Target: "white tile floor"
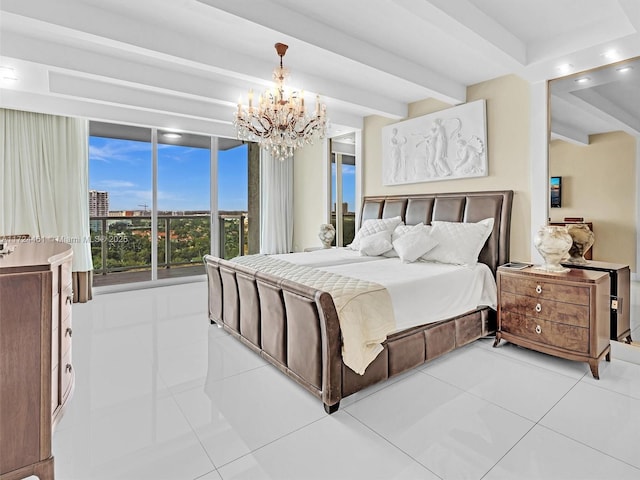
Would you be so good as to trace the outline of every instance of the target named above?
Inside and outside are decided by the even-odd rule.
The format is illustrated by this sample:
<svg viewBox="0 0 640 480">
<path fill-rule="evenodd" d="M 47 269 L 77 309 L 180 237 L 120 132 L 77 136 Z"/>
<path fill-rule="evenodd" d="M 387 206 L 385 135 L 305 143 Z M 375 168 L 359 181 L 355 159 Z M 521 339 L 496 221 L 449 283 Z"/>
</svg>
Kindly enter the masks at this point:
<svg viewBox="0 0 640 480">
<path fill-rule="evenodd" d="M 130 479 L 134 480 L 323 479 L 640 479 L 640 365 L 615 359 L 601 363 L 601 381 L 592 380 L 587 364 L 566 361 L 506 344 L 494 349 L 491 339 L 481 340 L 404 375 L 343 400 L 340 410 L 332 416 L 325 415 L 321 402 L 216 327 L 208 325 L 205 282 L 99 295 L 87 304 L 74 306 L 73 360 L 76 371 L 76 390 L 67 412 L 54 434 L 56 480 Z M 634 339 L 640 339 L 640 306 L 635 301 L 632 322 Z"/>
</svg>

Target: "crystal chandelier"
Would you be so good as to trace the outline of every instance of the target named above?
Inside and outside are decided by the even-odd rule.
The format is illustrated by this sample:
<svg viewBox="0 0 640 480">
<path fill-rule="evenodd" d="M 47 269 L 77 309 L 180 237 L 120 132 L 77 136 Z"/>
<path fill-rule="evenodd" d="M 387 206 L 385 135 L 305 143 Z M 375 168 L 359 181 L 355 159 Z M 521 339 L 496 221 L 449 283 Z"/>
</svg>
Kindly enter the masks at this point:
<svg viewBox="0 0 640 480">
<path fill-rule="evenodd" d="M 260 95 L 257 106 L 253 106 L 253 90 L 249 91 L 247 108 L 243 107 L 239 100 L 234 122 L 236 127 L 238 139 L 258 142 L 262 148 L 269 152 L 281 161 L 293 155 L 294 150 L 312 142 L 316 137 L 323 138 L 326 133 L 326 106 L 320 103 L 320 97 L 316 95 L 316 103 L 313 115 L 307 114 L 305 107 L 304 92 L 293 91 L 287 94 L 285 90 L 284 83 L 289 74 L 288 69 L 283 68 L 283 58 L 289 46 L 276 42 L 275 47 L 280 59 L 280 66 L 273 71 L 274 87 Z"/>
</svg>

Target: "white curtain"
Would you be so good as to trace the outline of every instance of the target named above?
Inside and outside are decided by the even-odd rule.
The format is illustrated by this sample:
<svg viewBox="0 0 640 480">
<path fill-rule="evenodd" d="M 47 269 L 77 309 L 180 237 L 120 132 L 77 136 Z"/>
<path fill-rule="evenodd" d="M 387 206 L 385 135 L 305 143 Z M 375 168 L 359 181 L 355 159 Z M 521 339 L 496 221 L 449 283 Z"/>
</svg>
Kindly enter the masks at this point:
<svg viewBox="0 0 640 480">
<path fill-rule="evenodd" d="M 88 191 L 88 124 L 86 120 L 4 109 L 0 109 L 0 126 L 2 134 L 0 146 L 0 235 L 27 234 L 37 238 L 56 238 L 71 244 L 73 248 L 73 272 L 87 272 L 93 270 L 90 245 Z"/>
<path fill-rule="evenodd" d="M 261 150 L 260 172 L 261 194 L 261 242 L 260 253 L 269 254 L 288 253 L 292 251 L 293 233 L 293 157 L 288 158 L 283 161 L 274 158 L 267 152 Z"/>
</svg>

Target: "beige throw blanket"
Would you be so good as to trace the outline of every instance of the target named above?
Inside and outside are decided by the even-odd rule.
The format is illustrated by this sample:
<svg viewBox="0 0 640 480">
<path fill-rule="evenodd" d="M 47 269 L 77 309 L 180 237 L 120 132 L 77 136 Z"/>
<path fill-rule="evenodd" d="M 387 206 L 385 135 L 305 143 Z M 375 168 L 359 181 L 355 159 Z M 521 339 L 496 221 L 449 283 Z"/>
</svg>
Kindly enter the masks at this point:
<svg viewBox="0 0 640 480">
<path fill-rule="evenodd" d="M 396 327 L 390 295 L 384 286 L 376 283 L 344 276 L 302 265 L 297 265 L 265 255 L 250 255 L 234 258 L 232 261 L 258 271 L 278 276 L 328 293 L 332 296 L 338 315 L 343 339 L 342 354 L 344 363 L 354 371 L 362 375 L 367 367 L 383 349 L 381 344 Z"/>
</svg>

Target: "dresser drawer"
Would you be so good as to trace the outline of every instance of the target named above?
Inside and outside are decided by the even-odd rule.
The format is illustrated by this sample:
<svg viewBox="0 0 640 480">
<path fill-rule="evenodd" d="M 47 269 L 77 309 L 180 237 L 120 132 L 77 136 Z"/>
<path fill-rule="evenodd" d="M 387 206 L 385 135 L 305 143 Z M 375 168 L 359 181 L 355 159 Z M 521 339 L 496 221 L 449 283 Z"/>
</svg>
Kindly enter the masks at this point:
<svg viewBox="0 0 640 480">
<path fill-rule="evenodd" d="M 552 322 L 523 315 L 507 311 L 501 311 L 501 318 L 500 331 L 514 335 L 527 340 L 580 353 L 589 353 L 589 329 L 575 326 Z"/>
<path fill-rule="evenodd" d="M 72 341 L 72 317 L 70 313 L 62 324 L 62 330 L 60 333 L 61 351 L 63 356 L 70 350 Z"/>
<path fill-rule="evenodd" d="M 64 321 L 70 314 L 72 306 L 73 300 L 73 292 L 70 284 L 62 290 L 62 297 L 60 298 L 61 304 L 61 320 Z"/>
<path fill-rule="evenodd" d="M 63 288 L 67 286 L 72 284 L 72 264 L 70 261 L 62 264 L 61 267 L 61 274 L 60 283 Z"/>
<path fill-rule="evenodd" d="M 500 275 L 500 288 L 502 292 L 509 292 L 520 295 L 524 295 L 537 298 L 541 298 L 583 305 L 589 305 L 589 288 L 558 283 L 547 282 L 533 278 L 527 277 L 517 277 L 506 275 Z"/>
<path fill-rule="evenodd" d="M 69 390 L 71 386 L 74 373 L 72 364 L 71 349 L 64 356 L 60 366 L 62 379 L 61 380 L 61 393 L 63 400 L 68 394 Z"/>
<path fill-rule="evenodd" d="M 501 292 L 501 296 L 500 307 L 503 312 L 506 311 L 528 316 L 543 320 L 582 327 L 589 328 L 589 306 L 555 301 L 543 298 L 538 298 L 515 294 L 508 292 Z"/>
<path fill-rule="evenodd" d="M 56 367 L 52 370 L 51 377 L 51 413 L 53 414 L 56 410 L 60 404 L 59 399 L 59 385 L 60 387 L 59 378 L 59 368 L 57 364 Z"/>
</svg>

